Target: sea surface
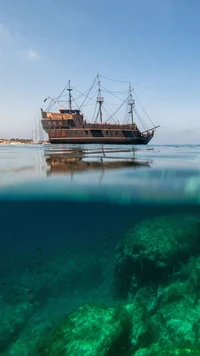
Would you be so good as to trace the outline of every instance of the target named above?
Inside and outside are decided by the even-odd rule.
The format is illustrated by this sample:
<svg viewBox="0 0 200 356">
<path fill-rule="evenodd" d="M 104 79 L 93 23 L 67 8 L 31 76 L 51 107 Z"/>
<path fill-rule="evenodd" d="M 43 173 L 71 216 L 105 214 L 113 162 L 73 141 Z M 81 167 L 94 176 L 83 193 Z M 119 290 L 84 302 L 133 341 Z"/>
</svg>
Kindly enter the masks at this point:
<svg viewBox="0 0 200 356">
<path fill-rule="evenodd" d="M 200 355 L 200 249 L 200 164 L 200 145 L 105 146 L 65 145 L 0 145 L 0 343 L 0 356 L 69 355 L 104 356 L 181 355 Z M 119 325 L 107 320 L 108 310 L 127 309 L 131 320 L 130 330 L 125 334 L 119 311 Z M 73 323 L 67 330 L 67 340 L 55 330 L 65 328 L 61 322 L 69 323 L 70 315 L 75 315 Z M 146 318 L 139 316 L 142 307 Z M 94 328 L 98 328 L 98 345 Z M 105 314 L 102 319 L 97 317 L 100 312 Z M 74 332 L 77 336 L 73 342 Z"/>
</svg>

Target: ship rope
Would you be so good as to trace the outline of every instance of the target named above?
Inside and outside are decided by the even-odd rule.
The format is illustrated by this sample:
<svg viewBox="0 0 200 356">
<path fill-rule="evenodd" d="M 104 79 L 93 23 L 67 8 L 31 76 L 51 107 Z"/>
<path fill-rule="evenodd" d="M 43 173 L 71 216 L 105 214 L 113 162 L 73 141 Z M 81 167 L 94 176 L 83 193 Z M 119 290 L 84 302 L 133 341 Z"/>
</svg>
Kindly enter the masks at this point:
<svg viewBox="0 0 200 356">
<path fill-rule="evenodd" d="M 107 120 L 106 121 L 106 122 L 111 120 L 112 119 L 115 114 L 116 116 L 117 111 L 118 112 L 128 99 L 128 96 L 122 103 L 120 106 L 111 117 Z"/>
<path fill-rule="evenodd" d="M 130 81 L 127 81 L 115 80 L 101 75 L 99 76 L 101 77 L 108 80 L 116 82 L 125 83 L 131 84 L 130 83 Z"/>
<path fill-rule="evenodd" d="M 85 96 L 85 94 L 84 94 L 75 88 L 71 86 L 72 89 L 76 91 L 83 96 Z M 93 99 L 88 97 L 89 96 L 87 96 L 89 99 L 95 102 L 97 101 Z M 79 110 L 81 107 L 82 106 L 79 106 Z"/>
<path fill-rule="evenodd" d="M 98 109 L 94 122 L 96 122 L 99 115 L 99 109 Z"/>
<path fill-rule="evenodd" d="M 128 122 L 129 116 L 128 110 L 128 106 L 126 106 L 126 110 L 125 110 L 123 122 L 126 124 Z"/>
<path fill-rule="evenodd" d="M 134 112 L 141 123 L 142 127 L 143 125 L 144 130 L 148 130 L 148 128 L 146 124 L 144 122 L 140 115 L 134 107 L 133 111 L 134 109 Z"/>
<path fill-rule="evenodd" d="M 86 96 L 86 95 L 88 91 L 89 90 L 85 91 L 86 92 L 82 94 L 82 93 L 78 96 L 74 99 L 77 100 L 81 98 L 82 96 Z M 69 97 L 69 94 L 64 94 L 66 95 L 62 95 L 62 98 L 67 97 Z M 58 100 L 58 102 L 68 102 L 68 99 L 67 101 L 61 100 L 63 101 L 59 100 L 61 101 Z M 75 88 L 72 87 L 72 89 L 78 92 Z"/>
<path fill-rule="evenodd" d="M 93 88 L 94 90 L 94 88 L 98 75 L 97 75 L 89 90 L 87 95 L 84 94 L 80 92 L 75 88 L 71 87 L 75 90 L 82 95 L 86 97 L 85 98 L 81 105 L 79 107 L 80 110 L 83 106 L 86 106 L 86 100 L 89 99 L 88 103 L 91 100 L 95 102 L 96 103 L 94 112 L 92 120 L 92 122 L 96 122 L 98 118 L 99 114 L 99 109 L 97 113 L 96 112 L 96 108 L 97 104 L 96 100 L 93 99 L 95 95 L 99 95 L 98 94 L 96 91 L 92 97 L 89 97 L 89 93 L 90 95 Z M 102 104 L 102 108 L 108 117 L 108 120 L 106 121 L 110 121 L 117 112 L 118 110 L 115 113 L 111 114 L 109 112 L 105 107 L 105 103 L 103 106 Z M 124 101 L 112 92 L 108 90 L 101 85 L 102 91 L 105 91 L 117 98 L 117 99 L 122 101 L 124 105 Z M 121 108 L 120 106 L 119 110 Z"/>
<path fill-rule="evenodd" d="M 102 107 L 107 116 L 110 117 L 111 115 L 106 108 L 102 105 Z"/>
<path fill-rule="evenodd" d="M 52 99 L 49 105 L 45 111 L 50 111 L 55 104 Z M 67 88 L 69 84 L 69 80 L 67 84 L 60 94 L 56 99 L 58 101 L 64 92 Z"/>
<path fill-rule="evenodd" d="M 147 130 L 148 128 L 141 117 L 137 110 L 134 108 L 133 110 L 137 118 L 140 122 L 144 130 Z"/>
<path fill-rule="evenodd" d="M 81 95 L 77 96 L 74 100 L 77 100 L 81 98 L 83 96 Z M 63 95 L 62 98 L 66 97 L 67 95 L 67 97 L 70 95 L 67 94 L 65 95 Z M 65 100 L 61 101 L 57 101 L 60 102 L 69 102 L 67 101 L 63 101 Z"/>
<path fill-rule="evenodd" d="M 97 104 L 97 100 L 96 102 L 95 109 L 93 115 L 92 122 L 95 122 L 95 116 L 97 108 L 98 102 Z M 97 114 L 98 114 L 98 113 L 97 112 Z"/>
<path fill-rule="evenodd" d="M 135 89 L 133 89 L 133 92 L 137 100 L 145 114 L 153 126 L 155 126 L 154 122 L 151 119 L 147 113 L 144 107 L 140 101 L 135 91 Z M 100 77 L 101 77 L 110 81 L 122 83 L 129 83 L 129 84 L 131 88 L 131 84 L 130 81 L 126 81 L 118 80 L 110 78 L 100 75 Z"/>
<path fill-rule="evenodd" d="M 72 95 L 71 96 L 71 97 L 76 106 L 78 107 L 78 106 L 75 99 L 74 99 Z"/>
<path fill-rule="evenodd" d="M 124 100 L 120 98 L 114 94 L 112 94 L 114 93 L 110 91 L 105 88 L 101 85 L 101 86 L 104 90 L 118 99 L 118 100 L 122 101 Z"/>
<path fill-rule="evenodd" d="M 93 96 L 90 98 L 88 98 L 89 100 L 87 104 L 81 105 L 83 106 L 87 106 L 90 101 L 91 100 L 96 102 L 96 100 L 94 100 L 94 97 L 98 94 L 95 92 Z M 92 105 L 94 105 L 93 103 Z"/>
<path fill-rule="evenodd" d="M 95 79 L 92 84 L 92 86 L 91 86 L 87 95 L 83 101 L 79 109 L 81 110 L 82 107 L 89 96 L 90 93 L 98 77 L 98 75 L 96 75 Z"/>
<path fill-rule="evenodd" d="M 107 104 L 105 102 L 103 106 L 102 104 L 102 106 L 107 114 L 109 118 L 111 115 L 112 117 L 112 113 L 109 112 L 109 108 Z M 106 104 L 106 108 L 105 106 Z"/>
<path fill-rule="evenodd" d="M 147 113 L 140 101 L 135 91 L 136 90 L 132 90 L 134 91 L 134 94 L 141 107 L 148 118 L 153 126 L 155 126 L 155 125 Z"/>
<path fill-rule="evenodd" d="M 155 125 L 147 113 L 144 107 L 140 101 L 134 89 L 131 85 L 130 81 L 126 81 L 118 80 L 110 78 L 97 74 L 91 86 L 88 90 L 83 93 L 73 87 L 70 87 L 74 90 L 79 94 L 76 98 L 72 97 L 72 100 L 76 106 L 80 110 L 84 107 L 88 105 L 90 101 L 94 102 L 96 104 L 89 104 L 91 105 L 95 105 L 95 107 L 93 115 L 92 122 L 95 122 L 98 118 L 99 114 L 99 110 L 96 109 L 98 104 L 96 99 L 94 99 L 95 95 L 99 96 L 98 95 L 96 85 L 98 84 L 97 81 L 98 77 L 114 82 L 129 84 L 129 88 L 133 88 L 132 89 L 133 95 L 138 103 L 139 103 L 140 107 L 146 116 L 153 126 Z M 109 106 L 105 103 L 101 106 L 104 112 L 108 118 L 104 121 L 107 122 L 111 121 L 118 122 L 120 121 L 113 117 L 117 114 L 124 104 L 128 102 L 129 96 L 124 100 L 118 96 L 121 94 L 125 94 L 125 91 L 122 92 L 118 91 L 110 91 L 100 84 L 101 90 L 111 95 L 120 101 L 121 101 L 121 105 L 117 109 L 116 111 L 112 113 L 112 108 L 110 114 L 110 104 Z M 134 106 L 133 110 L 135 114 L 139 120 L 143 128 L 147 130 L 148 128 L 138 111 L 137 111 Z M 64 101 L 58 99 L 65 97 L 67 95 L 63 95 L 69 84 L 69 80 L 67 84 L 60 94 L 56 99 L 57 103 L 64 102 Z M 127 123 L 130 118 L 130 114 L 128 110 L 128 105 L 126 105 L 126 109 L 124 113 L 123 123 Z M 45 111 L 50 111 L 56 103 L 51 99 L 50 103 Z M 84 99 L 81 104 L 82 105 L 77 105 L 77 100 L 81 99 L 82 96 Z M 117 105 L 116 103 L 112 105 Z M 106 104 L 106 109 L 105 107 Z"/>
<path fill-rule="evenodd" d="M 110 94 L 116 98 L 124 103 L 123 99 L 122 99 L 116 95 L 113 93 L 115 93 L 114 91 L 110 91 L 103 86 L 101 84 L 101 88 L 104 89 L 101 91 L 104 91 Z M 114 116 L 115 116 L 118 110 L 113 114 L 110 114 L 107 110 L 107 114 L 109 118 L 107 121 L 110 121 L 113 117 Z M 114 122 L 118 122 L 120 121 L 116 119 L 115 121 L 114 119 Z M 105 111 L 105 107 L 102 105 L 102 106 L 104 109 Z M 126 98 L 125 102 L 127 100 Z M 120 106 L 119 110 L 121 108 Z M 123 93 L 124 95 L 124 92 Z"/>
</svg>

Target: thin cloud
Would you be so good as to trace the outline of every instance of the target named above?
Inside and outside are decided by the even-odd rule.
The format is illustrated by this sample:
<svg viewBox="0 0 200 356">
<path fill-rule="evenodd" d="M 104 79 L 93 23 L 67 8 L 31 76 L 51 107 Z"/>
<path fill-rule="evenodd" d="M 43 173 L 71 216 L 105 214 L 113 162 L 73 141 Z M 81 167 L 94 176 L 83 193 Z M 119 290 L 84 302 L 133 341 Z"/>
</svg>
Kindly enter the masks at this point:
<svg viewBox="0 0 200 356">
<path fill-rule="evenodd" d="M 7 27 L 2 23 L 0 23 L 0 36 L 4 35 L 8 35 L 9 33 Z"/>
<path fill-rule="evenodd" d="M 2 51 L 1 51 L 0 55 L 1 59 L 2 57 L 6 58 L 6 56 L 10 56 L 10 52 L 15 52 L 15 53 L 18 57 L 25 58 L 31 61 L 36 61 L 40 60 L 41 57 L 39 53 L 31 48 L 27 49 L 27 44 L 28 40 L 23 36 L 15 30 L 15 32 L 11 32 L 9 28 L 1 22 L 0 23 L 0 42 Z M 28 46 L 32 46 L 30 42 Z"/>
<path fill-rule="evenodd" d="M 29 59 L 34 60 L 39 60 L 40 59 L 40 55 L 35 51 L 31 49 L 29 49 L 27 54 Z"/>
</svg>

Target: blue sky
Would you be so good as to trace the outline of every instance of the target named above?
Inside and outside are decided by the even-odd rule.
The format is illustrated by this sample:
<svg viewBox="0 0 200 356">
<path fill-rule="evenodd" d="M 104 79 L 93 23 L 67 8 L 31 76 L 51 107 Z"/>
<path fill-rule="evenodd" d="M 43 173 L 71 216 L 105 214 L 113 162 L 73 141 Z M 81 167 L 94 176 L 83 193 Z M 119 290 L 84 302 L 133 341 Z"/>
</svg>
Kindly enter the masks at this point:
<svg viewBox="0 0 200 356">
<path fill-rule="evenodd" d="M 82 91 L 88 90 L 98 71 L 102 75 L 112 78 L 122 80 L 130 80 L 147 112 L 155 124 L 161 124 L 152 143 L 199 143 L 200 129 L 200 29 L 199 21 L 200 7 L 200 0 L 126 0 L 122 2 L 110 0 L 93 1 L 89 0 L 82 1 L 78 0 L 69 1 L 65 0 L 37 0 L 33 1 L 21 0 L 0 0 L 0 93 L 1 101 L 0 122 L 1 132 L 0 137 L 32 137 L 32 127 L 41 107 L 45 108 L 44 97 L 58 95 L 70 78 L 74 87 Z M 149 122 L 145 119 L 146 123 L 150 126 Z"/>
</svg>

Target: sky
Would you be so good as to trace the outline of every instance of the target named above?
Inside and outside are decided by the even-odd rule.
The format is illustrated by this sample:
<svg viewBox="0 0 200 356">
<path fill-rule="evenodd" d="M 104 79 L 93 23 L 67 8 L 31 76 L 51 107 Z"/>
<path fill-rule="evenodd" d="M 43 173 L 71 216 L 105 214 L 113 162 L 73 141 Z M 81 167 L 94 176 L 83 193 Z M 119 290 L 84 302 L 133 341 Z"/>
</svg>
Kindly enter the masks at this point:
<svg viewBox="0 0 200 356">
<path fill-rule="evenodd" d="M 200 6 L 200 0 L 103 0 L 99 1 L 91 0 L 33 0 L 0 0 L 0 100 L 1 104 L 0 117 L 0 137 L 11 138 L 32 138 L 32 127 L 40 113 L 40 108 L 46 109 L 44 99 L 48 96 L 57 97 L 70 79 L 74 87 L 85 92 L 91 85 L 98 72 L 103 76 L 124 81 L 130 81 L 147 113 L 155 125 L 160 125 L 151 143 L 158 144 L 180 143 L 185 144 L 200 144 L 200 26 L 199 22 Z M 151 123 L 144 117 L 146 124 L 151 128 Z"/>
</svg>

